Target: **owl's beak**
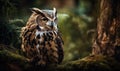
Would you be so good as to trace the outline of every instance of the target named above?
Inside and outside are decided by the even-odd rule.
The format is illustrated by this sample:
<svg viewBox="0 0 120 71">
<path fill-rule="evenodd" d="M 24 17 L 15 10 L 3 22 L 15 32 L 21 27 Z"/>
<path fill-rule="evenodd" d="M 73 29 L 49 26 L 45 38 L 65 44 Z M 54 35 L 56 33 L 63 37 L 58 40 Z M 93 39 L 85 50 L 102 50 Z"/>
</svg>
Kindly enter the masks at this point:
<svg viewBox="0 0 120 71">
<path fill-rule="evenodd" d="M 50 27 L 53 28 L 54 24 L 52 21 Z"/>
</svg>

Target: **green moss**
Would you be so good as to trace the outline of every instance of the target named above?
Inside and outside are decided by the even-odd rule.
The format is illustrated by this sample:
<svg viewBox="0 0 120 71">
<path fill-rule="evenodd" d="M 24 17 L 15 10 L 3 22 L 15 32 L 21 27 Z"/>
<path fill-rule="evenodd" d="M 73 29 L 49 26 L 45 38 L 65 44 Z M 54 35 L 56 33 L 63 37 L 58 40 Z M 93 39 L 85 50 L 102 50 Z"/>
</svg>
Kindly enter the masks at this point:
<svg viewBox="0 0 120 71">
<path fill-rule="evenodd" d="M 28 70 L 27 71 L 37 70 L 41 70 L 41 69 L 45 71 L 120 71 L 120 62 L 117 62 L 114 58 L 100 55 L 91 55 L 84 58 L 73 61 L 71 61 L 65 64 L 63 64 L 56 66 L 52 65 L 54 66 L 48 66 L 46 70 L 44 70 L 46 68 L 42 68 L 39 66 L 32 66 L 34 65 L 30 64 L 29 59 L 15 52 L 16 50 L 17 52 L 17 49 L 13 49 L 13 51 L 11 48 L 5 47 L 1 47 L 0 45 L 0 59 L 1 65 L 5 65 L 2 67 L 8 66 L 6 65 L 11 65 L 15 67 L 16 66 L 23 70 L 23 71 L 26 70 L 24 71 Z"/>
<path fill-rule="evenodd" d="M 2 69 L 5 70 L 3 69 L 7 68 L 9 69 L 7 71 L 9 71 L 10 66 L 11 68 L 11 66 L 15 67 L 19 68 L 18 67 L 22 69 L 26 69 L 31 66 L 29 62 L 29 59 L 15 52 L 19 50 L 17 49 L 13 49 L 10 47 L 5 46 L 1 45 L 0 46 L 0 64 L 1 62 L 0 67 L 1 65 L 6 68 Z M 1 66 L 0 68 L 1 70 Z"/>
<path fill-rule="evenodd" d="M 25 60 L 25 57 L 22 56 L 18 54 L 16 54 L 7 50 L 4 50 L 0 51 L 0 56 L 2 59 L 6 59 L 10 61 L 10 62 L 15 61 L 20 61 L 18 60 L 22 61 L 20 60 Z"/>
<path fill-rule="evenodd" d="M 89 56 L 78 60 L 67 63 L 64 65 L 59 66 L 59 68 L 63 69 L 61 70 L 70 71 L 76 71 L 74 70 L 79 71 L 120 71 L 120 67 L 119 69 L 120 65 L 120 63 L 115 60 L 114 58 L 100 55 L 96 55 L 94 56 Z"/>
</svg>

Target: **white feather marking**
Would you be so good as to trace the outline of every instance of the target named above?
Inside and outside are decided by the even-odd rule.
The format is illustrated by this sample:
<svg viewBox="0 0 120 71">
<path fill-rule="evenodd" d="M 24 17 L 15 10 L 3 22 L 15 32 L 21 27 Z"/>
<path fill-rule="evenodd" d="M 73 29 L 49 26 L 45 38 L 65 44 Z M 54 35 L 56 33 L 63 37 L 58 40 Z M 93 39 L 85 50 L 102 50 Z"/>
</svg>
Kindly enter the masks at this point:
<svg viewBox="0 0 120 71">
<path fill-rule="evenodd" d="M 37 30 L 36 33 L 36 38 L 39 34 L 41 38 L 41 36 L 42 36 L 44 32 L 40 31 Z"/>
<path fill-rule="evenodd" d="M 58 30 L 54 31 L 38 31 L 37 29 L 36 34 L 36 38 L 39 34 L 40 36 L 40 37 L 44 36 L 42 35 L 44 34 L 52 32 L 56 33 L 54 34 L 57 35 Z M 43 41 L 42 38 L 40 38 L 39 41 L 42 42 Z"/>
<path fill-rule="evenodd" d="M 50 26 L 51 25 L 51 21 L 49 21 L 45 24 L 48 25 Z"/>
<path fill-rule="evenodd" d="M 58 30 L 56 22 L 54 25 L 55 26 L 55 30 L 59 31 Z"/>
<path fill-rule="evenodd" d="M 39 45 L 38 43 L 36 47 L 38 52 L 39 52 Z"/>
<path fill-rule="evenodd" d="M 42 36 L 44 32 L 39 32 L 40 36 Z"/>
<path fill-rule="evenodd" d="M 42 38 L 40 38 L 39 41 L 42 42 Z"/>
<path fill-rule="evenodd" d="M 44 29 L 45 28 L 40 26 L 40 29 Z"/>
<path fill-rule="evenodd" d="M 55 31 L 54 32 L 57 36 L 57 31 Z"/>
</svg>

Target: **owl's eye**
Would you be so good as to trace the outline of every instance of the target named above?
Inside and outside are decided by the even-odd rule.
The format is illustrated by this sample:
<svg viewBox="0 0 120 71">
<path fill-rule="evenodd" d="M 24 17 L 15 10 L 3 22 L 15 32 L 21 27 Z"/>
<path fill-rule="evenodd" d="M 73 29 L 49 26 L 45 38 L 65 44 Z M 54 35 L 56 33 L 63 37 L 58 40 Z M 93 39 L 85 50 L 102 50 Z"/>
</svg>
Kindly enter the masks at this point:
<svg viewBox="0 0 120 71">
<path fill-rule="evenodd" d="M 46 18 L 42 18 L 43 21 L 48 21 L 48 19 Z"/>
</svg>

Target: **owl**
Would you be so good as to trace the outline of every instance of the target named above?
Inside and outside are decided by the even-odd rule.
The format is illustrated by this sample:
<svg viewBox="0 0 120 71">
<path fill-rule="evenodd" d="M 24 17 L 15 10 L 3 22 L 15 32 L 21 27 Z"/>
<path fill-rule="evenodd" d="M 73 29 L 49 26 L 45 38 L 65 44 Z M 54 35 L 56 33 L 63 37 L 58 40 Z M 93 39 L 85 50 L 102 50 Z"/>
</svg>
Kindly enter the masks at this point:
<svg viewBox="0 0 120 71">
<path fill-rule="evenodd" d="M 61 35 L 58 29 L 57 17 L 57 13 L 56 8 L 53 8 L 53 10 L 42 10 L 37 8 L 33 8 L 31 9 L 32 13 L 32 14 L 29 19 L 25 27 L 22 28 L 21 35 L 22 41 L 22 45 L 21 47 L 26 56 L 36 65 L 45 65 L 54 64 L 58 64 L 62 62 L 64 56 L 63 51 L 63 41 L 61 37 Z"/>
</svg>

